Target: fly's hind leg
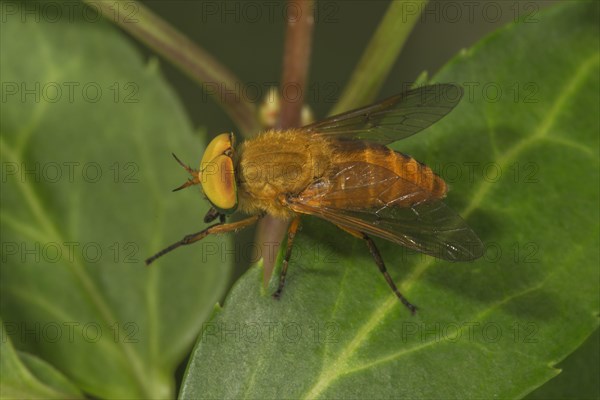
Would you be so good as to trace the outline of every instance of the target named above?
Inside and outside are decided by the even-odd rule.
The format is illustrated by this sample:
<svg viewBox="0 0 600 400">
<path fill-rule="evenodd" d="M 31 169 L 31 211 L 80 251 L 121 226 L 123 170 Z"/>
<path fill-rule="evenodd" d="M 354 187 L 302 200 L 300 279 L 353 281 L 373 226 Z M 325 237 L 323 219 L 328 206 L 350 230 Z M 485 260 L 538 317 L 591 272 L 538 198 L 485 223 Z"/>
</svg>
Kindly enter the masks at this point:
<svg viewBox="0 0 600 400">
<path fill-rule="evenodd" d="M 296 217 L 291 223 L 288 228 L 287 240 L 287 244 L 285 256 L 283 262 L 278 288 L 273 295 L 273 298 L 278 299 L 280 298 L 283 288 L 284 288 L 288 265 L 291 257 L 294 239 L 300 224 L 300 217 Z"/>
<path fill-rule="evenodd" d="M 380 253 L 372 239 L 368 236 L 362 232 L 363 238 L 367 243 L 370 252 L 378 267 L 380 271 L 383 275 L 391 289 L 402 303 L 410 310 L 413 315 L 416 313 L 417 307 L 408 301 L 401 293 L 396 286 L 388 272 L 386 268 Z"/>
<path fill-rule="evenodd" d="M 352 235 L 365 241 L 374 260 L 389 286 L 400 301 L 405 306 L 410 310 L 413 315 L 416 313 L 417 307 L 409 302 L 400 292 L 387 271 L 380 253 L 372 239 L 365 233 L 342 226 L 337 226 Z"/>
</svg>

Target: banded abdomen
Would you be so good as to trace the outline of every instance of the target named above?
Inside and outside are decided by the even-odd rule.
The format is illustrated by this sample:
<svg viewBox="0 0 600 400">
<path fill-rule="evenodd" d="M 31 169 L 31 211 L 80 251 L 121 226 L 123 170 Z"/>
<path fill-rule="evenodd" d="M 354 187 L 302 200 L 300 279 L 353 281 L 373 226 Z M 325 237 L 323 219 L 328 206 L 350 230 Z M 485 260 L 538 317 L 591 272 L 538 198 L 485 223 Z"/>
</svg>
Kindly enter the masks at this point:
<svg viewBox="0 0 600 400">
<path fill-rule="evenodd" d="M 411 157 L 395 151 L 384 146 L 371 143 L 355 141 L 341 141 L 333 143 L 332 150 L 331 167 L 326 175 L 302 193 L 303 201 L 314 207 L 328 207 L 340 209 L 363 209 L 389 207 L 408 207 L 424 201 L 443 198 L 447 191 L 447 186 L 441 177 L 437 176 L 430 168 Z"/>
</svg>

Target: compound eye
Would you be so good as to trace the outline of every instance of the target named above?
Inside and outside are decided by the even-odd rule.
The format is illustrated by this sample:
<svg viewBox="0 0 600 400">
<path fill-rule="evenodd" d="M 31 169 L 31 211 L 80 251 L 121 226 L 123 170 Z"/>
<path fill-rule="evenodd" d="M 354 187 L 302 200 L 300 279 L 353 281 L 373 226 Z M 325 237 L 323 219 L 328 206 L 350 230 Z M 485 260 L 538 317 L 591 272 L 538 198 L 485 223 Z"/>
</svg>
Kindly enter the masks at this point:
<svg viewBox="0 0 600 400">
<path fill-rule="evenodd" d="M 233 136 L 228 133 L 224 133 L 217 136 L 210 142 L 203 156 L 200 167 L 201 173 L 201 183 L 205 194 L 210 202 L 221 212 L 230 213 L 236 210 L 237 204 L 237 190 L 235 176 L 234 166 L 232 157 L 233 153 Z"/>
<path fill-rule="evenodd" d="M 227 152 L 233 149 L 233 138 L 232 134 L 228 133 L 224 133 L 217 136 L 210 142 L 205 151 L 201 161 L 200 170 L 202 171 L 205 163 L 210 163 L 214 158 Z"/>
<path fill-rule="evenodd" d="M 221 155 L 214 158 L 212 162 L 206 167 L 202 174 L 202 186 L 205 194 L 213 205 L 219 210 L 225 212 L 230 212 L 234 211 L 237 205 L 237 191 L 234 172 L 233 160 L 227 155 Z"/>
</svg>

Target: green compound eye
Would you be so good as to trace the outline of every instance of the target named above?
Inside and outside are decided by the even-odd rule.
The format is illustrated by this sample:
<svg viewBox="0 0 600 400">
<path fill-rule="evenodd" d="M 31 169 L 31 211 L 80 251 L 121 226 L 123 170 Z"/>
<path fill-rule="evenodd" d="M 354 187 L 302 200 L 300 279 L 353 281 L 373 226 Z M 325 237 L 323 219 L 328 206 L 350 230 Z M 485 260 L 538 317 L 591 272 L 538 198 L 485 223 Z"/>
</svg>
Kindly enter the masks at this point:
<svg viewBox="0 0 600 400">
<path fill-rule="evenodd" d="M 237 207 L 237 191 L 233 159 L 233 134 L 227 133 L 223 133 L 214 138 L 207 147 L 201 161 L 200 168 L 201 183 L 205 194 L 214 207 L 220 211 L 226 213 L 233 213 Z"/>
</svg>

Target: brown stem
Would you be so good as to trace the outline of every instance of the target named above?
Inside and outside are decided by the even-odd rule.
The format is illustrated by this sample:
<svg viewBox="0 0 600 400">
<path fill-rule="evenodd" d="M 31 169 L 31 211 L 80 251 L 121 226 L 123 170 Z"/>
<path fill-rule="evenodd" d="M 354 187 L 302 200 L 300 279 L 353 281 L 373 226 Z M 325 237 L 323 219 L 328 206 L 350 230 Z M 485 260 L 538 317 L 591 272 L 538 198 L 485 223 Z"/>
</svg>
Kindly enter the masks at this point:
<svg viewBox="0 0 600 400">
<path fill-rule="evenodd" d="M 277 129 L 287 129 L 300 126 L 301 111 L 304 101 L 304 95 L 309 67 L 314 19 L 314 0 L 288 0 L 290 10 L 297 10 L 297 13 L 290 13 L 287 24 L 283 63 L 283 70 L 281 86 L 281 105 L 279 121 L 277 125 Z M 278 220 L 267 215 L 259 224 L 256 236 L 258 244 L 263 244 L 263 250 L 267 250 L 265 244 L 280 243 L 285 233 L 289 221 Z M 278 251 L 263 251 L 263 259 L 264 271 L 263 282 L 265 286 L 269 283 Z"/>
<path fill-rule="evenodd" d="M 299 15 L 292 15 L 288 18 L 283 63 L 283 70 L 281 86 L 281 107 L 278 128 L 283 129 L 298 127 L 300 123 L 301 110 L 304 103 L 304 95 L 308 73 L 312 40 L 312 35 L 314 23 L 313 10 L 313 0 L 290 0 L 290 10 L 298 10 Z"/>
</svg>

